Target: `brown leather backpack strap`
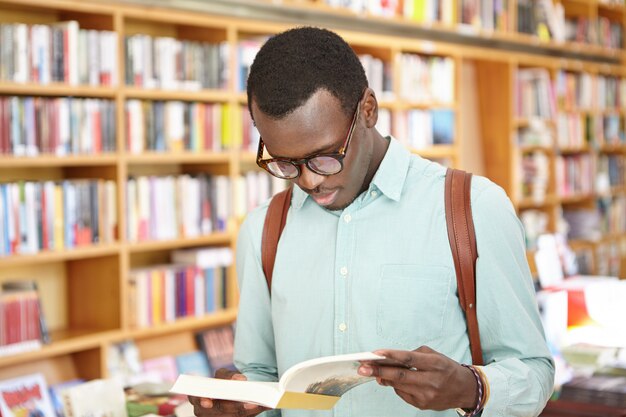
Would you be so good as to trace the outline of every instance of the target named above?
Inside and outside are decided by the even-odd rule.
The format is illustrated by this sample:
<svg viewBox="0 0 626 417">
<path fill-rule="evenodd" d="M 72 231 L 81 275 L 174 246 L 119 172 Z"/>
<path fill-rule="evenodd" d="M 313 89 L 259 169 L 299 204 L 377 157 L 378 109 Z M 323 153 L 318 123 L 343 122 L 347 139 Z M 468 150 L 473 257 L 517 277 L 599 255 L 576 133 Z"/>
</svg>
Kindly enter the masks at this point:
<svg viewBox="0 0 626 417">
<path fill-rule="evenodd" d="M 269 293 L 271 296 L 271 286 L 273 270 L 276 256 L 278 243 L 286 222 L 287 214 L 291 203 L 292 187 L 288 188 L 275 195 L 270 202 L 266 215 L 263 230 L 261 247 L 262 255 L 262 266 L 266 279 Z"/>
<path fill-rule="evenodd" d="M 460 170 L 448 169 L 445 182 L 445 207 L 448 236 L 454 260 L 460 304 L 465 314 L 467 325 L 473 364 L 482 366 L 483 360 L 477 316 L 476 293 L 476 280 L 475 273 L 476 269 L 477 249 L 474 226 L 472 216 L 470 196 L 472 174 Z"/>
</svg>

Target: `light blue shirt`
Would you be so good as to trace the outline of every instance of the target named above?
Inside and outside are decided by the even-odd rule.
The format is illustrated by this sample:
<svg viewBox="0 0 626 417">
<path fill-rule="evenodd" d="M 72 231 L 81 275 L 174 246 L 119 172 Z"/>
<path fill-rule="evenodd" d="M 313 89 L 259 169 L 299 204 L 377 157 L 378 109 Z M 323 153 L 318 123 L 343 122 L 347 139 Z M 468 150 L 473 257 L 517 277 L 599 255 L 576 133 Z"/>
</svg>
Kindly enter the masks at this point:
<svg viewBox="0 0 626 417">
<path fill-rule="evenodd" d="M 267 204 L 249 214 L 241 229 L 238 241 L 237 264 L 240 298 L 235 347 L 235 364 L 250 380 L 272 380 L 296 363 L 317 357 L 387 348 L 410 350 L 426 345 L 462 363 L 472 363 L 463 313 L 459 305 L 454 267 L 446 229 L 444 202 L 445 168 L 408 152 L 399 142 L 392 138 L 386 154 L 368 189 L 343 211 L 331 212 L 321 207 L 303 191 L 295 187 L 286 225 L 279 244 L 274 272 L 271 302 L 261 264 L 261 236 Z M 531 416 L 539 414 L 552 392 L 554 369 L 544 338 L 525 252 L 523 229 L 510 202 L 502 189 L 483 177 L 473 176 L 471 196 L 479 257 L 477 263 L 477 303 L 481 340 L 491 392 L 483 417 Z M 406 403 L 389 388 L 370 382 L 355 388 L 342 397 L 332 411 L 282 410 L 283 416 L 458 416 L 454 410 L 441 412 L 421 411 Z"/>
</svg>

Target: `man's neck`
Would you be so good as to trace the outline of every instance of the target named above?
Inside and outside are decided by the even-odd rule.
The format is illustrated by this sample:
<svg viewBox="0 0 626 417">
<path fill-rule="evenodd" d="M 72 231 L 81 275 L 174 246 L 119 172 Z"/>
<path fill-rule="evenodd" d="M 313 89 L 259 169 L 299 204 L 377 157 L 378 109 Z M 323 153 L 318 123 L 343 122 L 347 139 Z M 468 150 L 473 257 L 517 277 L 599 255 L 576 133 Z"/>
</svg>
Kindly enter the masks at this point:
<svg viewBox="0 0 626 417">
<path fill-rule="evenodd" d="M 390 143 L 390 138 L 384 137 L 376 131 L 375 134 L 376 135 L 373 141 L 373 149 L 371 161 L 369 169 L 367 174 L 363 183 L 363 189 L 359 191 L 361 191 L 361 193 L 367 190 L 371 182 L 379 168 L 380 165 L 385 156 Z"/>
</svg>

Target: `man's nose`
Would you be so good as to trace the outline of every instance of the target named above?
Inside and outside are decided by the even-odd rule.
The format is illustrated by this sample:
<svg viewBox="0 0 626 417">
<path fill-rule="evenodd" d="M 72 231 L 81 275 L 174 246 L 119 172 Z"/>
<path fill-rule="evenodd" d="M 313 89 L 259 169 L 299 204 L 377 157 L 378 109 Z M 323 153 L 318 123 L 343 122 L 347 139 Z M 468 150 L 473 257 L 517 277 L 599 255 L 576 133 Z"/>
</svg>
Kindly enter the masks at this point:
<svg viewBox="0 0 626 417">
<path fill-rule="evenodd" d="M 309 169 L 306 164 L 302 164 L 300 167 L 301 174 L 298 179 L 298 185 L 305 190 L 314 190 L 325 180 L 325 176 L 316 173 Z"/>
</svg>

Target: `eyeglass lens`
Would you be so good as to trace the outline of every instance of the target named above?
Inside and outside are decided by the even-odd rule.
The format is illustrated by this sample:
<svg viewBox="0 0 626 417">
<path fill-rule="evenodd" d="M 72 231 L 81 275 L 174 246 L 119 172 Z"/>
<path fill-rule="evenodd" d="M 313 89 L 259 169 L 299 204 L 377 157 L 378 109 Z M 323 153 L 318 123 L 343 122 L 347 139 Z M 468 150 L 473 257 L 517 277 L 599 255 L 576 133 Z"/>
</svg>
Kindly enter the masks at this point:
<svg viewBox="0 0 626 417">
<path fill-rule="evenodd" d="M 318 174 L 327 175 L 332 175 L 338 173 L 342 168 L 341 163 L 335 158 L 328 156 L 318 156 L 307 161 L 307 167 Z M 299 175 L 298 168 L 294 163 L 286 161 L 273 161 L 267 164 L 267 169 L 271 171 L 271 173 L 277 176 L 285 178 L 294 178 Z"/>
</svg>

